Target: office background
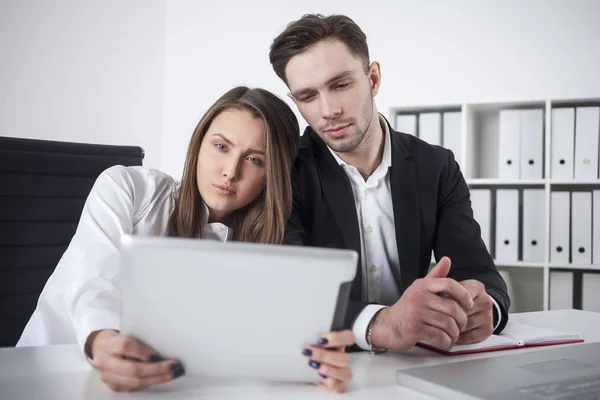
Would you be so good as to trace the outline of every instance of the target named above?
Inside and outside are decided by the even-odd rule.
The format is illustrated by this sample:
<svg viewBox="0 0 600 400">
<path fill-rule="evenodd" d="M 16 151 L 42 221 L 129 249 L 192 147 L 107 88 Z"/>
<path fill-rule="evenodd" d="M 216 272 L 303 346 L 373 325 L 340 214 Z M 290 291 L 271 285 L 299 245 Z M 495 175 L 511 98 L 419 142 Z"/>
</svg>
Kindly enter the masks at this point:
<svg viewBox="0 0 600 400">
<path fill-rule="evenodd" d="M 377 102 L 380 111 L 389 118 L 412 107 L 422 110 L 432 107 L 466 107 L 491 102 L 498 111 L 502 104 L 517 106 L 534 101 L 548 112 L 554 100 L 600 99 L 600 2 L 595 0 L 457 0 L 289 1 L 270 0 L 213 2 L 182 0 L 77 1 L 73 0 L 0 0 L 0 135 L 7 136 L 92 143 L 142 146 L 145 150 L 144 164 L 180 177 L 188 141 L 195 124 L 210 104 L 227 89 L 240 84 L 263 87 L 285 98 L 287 91 L 268 63 L 268 49 L 273 38 L 290 21 L 310 12 L 347 14 L 355 20 L 367 34 L 372 59 L 381 62 L 383 79 Z M 535 301 L 516 312 L 540 308 L 540 289 L 548 300 L 550 255 L 539 262 L 543 269 L 522 269 L 516 282 L 545 282 L 532 291 L 527 284 L 520 289 L 524 305 L 531 296 Z M 544 189 L 549 203 L 551 184 L 541 180 L 529 188 L 515 185 L 503 189 Z M 498 178 L 473 172 L 469 178 Z M 542 218 L 545 222 L 551 213 L 547 207 Z M 598 190 L 600 185 L 583 189 Z M 488 184 L 476 188 L 488 190 Z"/>
<path fill-rule="evenodd" d="M 382 62 L 383 81 L 377 104 L 386 117 L 393 106 L 599 97 L 600 93 L 600 2 L 593 0 L 453 0 L 381 0 L 281 1 L 271 0 L 212 2 L 185 0 L 76 1 L 72 0 L 0 0 L 0 129 L 1 135 L 98 143 L 141 145 L 146 151 L 145 165 L 156 167 L 179 177 L 187 143 L 193 128 L 204 111 L 223 91 L 237 84 L 266 87 L 283 97 L 287 92 L 268 64 L 268 49 L 273 37 L 290 21 L 308 12 L 349 14 L 367 33 L 372 59 Z"/>
</svg>

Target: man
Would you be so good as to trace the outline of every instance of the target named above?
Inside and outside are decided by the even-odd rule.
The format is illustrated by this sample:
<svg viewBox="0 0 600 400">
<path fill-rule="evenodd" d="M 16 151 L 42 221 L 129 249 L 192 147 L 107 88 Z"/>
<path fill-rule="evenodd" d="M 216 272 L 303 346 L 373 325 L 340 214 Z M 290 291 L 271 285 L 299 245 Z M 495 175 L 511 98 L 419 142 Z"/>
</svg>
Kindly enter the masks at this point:
<svg viewBox="0 0 600 400">
<path fill-rule="evenodd" d="M 379 114 L 374 100 L 381 83 L 380 64 L 370 61 L 365 33 L 347 16 L 304 15 L 300 20 L 293 22 L 272 42 L 269 59 L 275 71 L 290 89 L 290 96 L 309 125 L 301 139 L 301 149 L 293 170 L 294 208 L 286 235 L 286 243 L 352 249 L 360 254 L 360 269 L 353 284 L 346 325 L 354 331 L 358 346 L 370 351 L 405 350 L 425 339 L 445 348 L 455 343 L 471 343 L 486 339 L 493 331 L 500 332 L 507 322 L 509 303 L 506 287 L 482 241 L 479 226 L 473 218 L 468 188 L 451 151 L 430 145 L 410 135 L 394 131 L 384 117 Z M 432 249 L 439 263 L 428 273 Z"/>
</svg>

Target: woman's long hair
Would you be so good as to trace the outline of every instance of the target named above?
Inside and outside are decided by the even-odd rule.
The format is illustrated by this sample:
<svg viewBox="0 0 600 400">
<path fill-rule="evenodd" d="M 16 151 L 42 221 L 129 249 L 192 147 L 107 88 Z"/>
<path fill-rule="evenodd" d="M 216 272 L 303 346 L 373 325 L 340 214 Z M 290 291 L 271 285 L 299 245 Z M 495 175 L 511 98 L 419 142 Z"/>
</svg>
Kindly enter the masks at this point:
<svg viewBox="0 0 600 400">
<path fill-rule="evenodd" d="M 203 238 L 203 224 L 208 220 L 197 185 L 197 165 L 200 147 L 205 134 L 216 117 L 225 110 L 234 109 L 247 111 L 254 117 L 263 120 L 265 127 L 264 133 L 266 152 L 266 185 L 257 198 L 243 208 L 233 212 L 230 218 L 234 241 L 277 244 L 283 241 L 286 223 L 292 209 L 292 198 L 291 175 L 292 165 L 297 154 L 299 145 L 299 126 L 295 115 L 286 103 L 276 96 L 266 90 L 237 87 L 226 93 L 213 104 L 202 118 L 195 129 L 189 145 L 179 192 L 175 197 L 174 206 L 167 225 L 167 235 L 175 237 L 196 238 Z"/>
</svg>

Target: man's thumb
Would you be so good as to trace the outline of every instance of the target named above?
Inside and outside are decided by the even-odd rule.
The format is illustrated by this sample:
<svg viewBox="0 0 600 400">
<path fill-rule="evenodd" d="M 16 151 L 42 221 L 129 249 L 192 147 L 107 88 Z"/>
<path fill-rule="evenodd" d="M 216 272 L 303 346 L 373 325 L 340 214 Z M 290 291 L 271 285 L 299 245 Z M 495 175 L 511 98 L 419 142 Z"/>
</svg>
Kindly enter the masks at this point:
<svg viewBox="0 0 600 400">
<path fill-rule="evenodd" d="M 451 261 L 449 257 L 444 256 L 431 270 L 427 275 L 426 278 L 446 278 L 449 273 L 451 266 Z"/>
</svg>

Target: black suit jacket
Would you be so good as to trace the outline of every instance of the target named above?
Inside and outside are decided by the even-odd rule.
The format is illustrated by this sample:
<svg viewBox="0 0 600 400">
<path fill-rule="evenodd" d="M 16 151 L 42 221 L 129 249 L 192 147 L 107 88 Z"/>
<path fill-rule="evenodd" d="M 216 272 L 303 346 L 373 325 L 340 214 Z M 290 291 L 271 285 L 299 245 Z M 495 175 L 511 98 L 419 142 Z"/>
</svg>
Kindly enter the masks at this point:
<svg viewBox="0 0 600 400">
<path fill-rule="evenodd" d="M 432 248 L 438 261 L 442 256 L 449 256 L 452 262 L 450 277 L 458 281 L 475 279 L 483 283 L 488 293 L 497 301 L 502 313 L 502 324 L 496 329 L 496 333 L 501 331 L 508 319 L 509 300 L 506 286 L 481 238 L 480 227 L 473 218 L 469 190 L 451 151 L 438 146 L 431 145 L 413 136 L 392 130 L 388 123 L 391 138 L 392 158 L 390 178 L 396 238 L 400 268 L 391 269 L 400 294 L 417 279 L 425 276 L 429 270 Z M 361 253 L 359 226 L 351 184 L 344 170 L 336 161 L 318 134 L 308 127 L 301 138 L 300 150 L 292 172 L 294 198 L 293 211 L 289 221 L 284 242 L 288 244 L 350 249 Z M 343 325 L 350 329 L 354 320 L 368 303 L 361 301 L 362 275 L 359 262 L 357 273 L 352 287 L 350 304 Z"/>
</svg>

